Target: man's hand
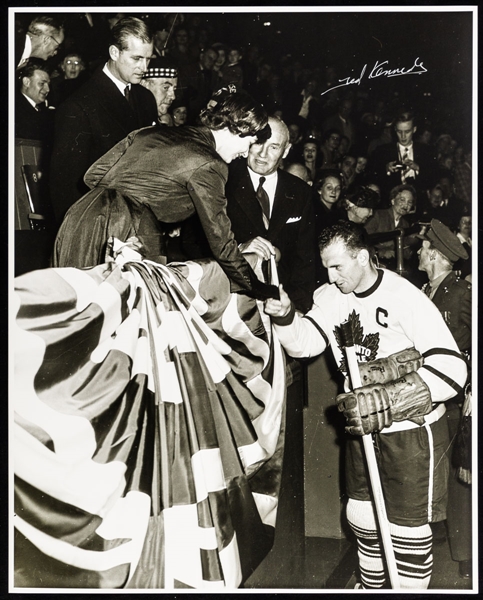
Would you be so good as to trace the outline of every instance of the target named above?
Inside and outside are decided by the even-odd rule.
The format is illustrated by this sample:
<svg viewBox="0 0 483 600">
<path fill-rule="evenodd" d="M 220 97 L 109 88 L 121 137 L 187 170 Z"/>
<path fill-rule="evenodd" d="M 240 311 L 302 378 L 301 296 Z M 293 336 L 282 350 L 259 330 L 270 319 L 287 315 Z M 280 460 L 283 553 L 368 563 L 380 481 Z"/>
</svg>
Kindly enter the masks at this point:
<svg viewBox="0 0 483 600">
<path fill-rule="evenodd" d="M 423 364 L 423 359 L 420 353 L 414 348 L 410 348 L 395 353 L 387 357 L 378 359 L 372 361 L 359 363 L 359 369 L 362 386 L 374 384 L 390 382 L 410 372 L 417 371 Z"/>
<path fill-rule="evenodd" d="M 404 162 L 404 163 L 406 170 L 413 170 L 415 173 L 419 173 L 419 165 L 413 161 L 408 159 Z"/>
<path fill-rule="evenodd" d="M 424 416 L 432 411 L 431 395 L 428 387 L 419 375 L 415 372 L 411 372 L 396 380 L 383 384 L 367 385 L 356 389 L 350 393 L 339 394 L 336 399 L 339 411 L 344 413 L 347 420 L 346 431 L 353 435 L 363 435 L 379 431 L 391 425 L 393 421 L 410 420 L 420 425 L 424 422 Z"/>
<path fill-rule="evenodd" d="M 269 260 L 272 255 L 275 256 L 277 263 L 280 258 L 280 251 L 276 247 L 271 244 L 271 242 L 260 236 L 253 239 L 239 245 L 239 248 L 242 253 L 255 253 L 260 259 L 265 260 Z"/>
<path fill-rule="evenodd" d="M 280 300 L 273 299 L 269 299 L 265 301 L 264 312 L 269 315 L 273 317 L 284 317 L 290 312 L 291 306 L 291 301 L 288 295 L 284 290 L 282 284 L 279 285 L 280 296 Z"/>
<path fill-rule="evenodd" d="M 401 164 L 397 162 L 399 161 L 392 161 L 386 164 L 386 172 L 395 173 L 399 171 L 401 167 L 399 166 L 400 167 L 396 166 Z"/>
</svg>

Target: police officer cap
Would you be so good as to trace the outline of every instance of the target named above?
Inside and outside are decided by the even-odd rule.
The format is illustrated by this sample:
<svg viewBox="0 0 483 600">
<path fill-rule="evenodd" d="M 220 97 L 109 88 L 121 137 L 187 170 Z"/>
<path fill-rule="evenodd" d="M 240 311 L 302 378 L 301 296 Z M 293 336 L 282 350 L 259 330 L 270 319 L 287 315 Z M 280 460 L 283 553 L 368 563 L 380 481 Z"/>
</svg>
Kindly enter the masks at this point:
<svg viewBox="0 0 483 600">
<path fill-rule="evenodd" d="M 467 259 L 468 255 L 465 249 L 455 234 L 445 225 L 440 221 L 436 219 L 431 219 L 430 227 L 425 235 L 420 237 L 431 242 L 433 246 L 451 261 L 454 262 L 461 258 L 462 259 Z"/>
<path fill-rule="evenodd" d="M 178 73 L 177 66 L 170 60 L 166 57 L 156 57 L 151 59 L 149 64 L 148 69 L 143 75 L 143 79 L 154 78 L 174 78 L 178 77 Z"/>
</svg>

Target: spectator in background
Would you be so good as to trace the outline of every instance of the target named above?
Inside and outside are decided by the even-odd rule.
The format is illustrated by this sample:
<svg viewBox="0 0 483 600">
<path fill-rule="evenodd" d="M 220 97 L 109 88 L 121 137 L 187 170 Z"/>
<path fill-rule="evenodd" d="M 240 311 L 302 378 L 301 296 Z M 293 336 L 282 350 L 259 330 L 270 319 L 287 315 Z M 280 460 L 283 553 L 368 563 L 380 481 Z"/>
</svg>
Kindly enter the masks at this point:
<svg viewBox="0 0 483 600">
<path fill-rule="evenodd" d="M 170 106 L 174 100 L 178 82 L 178 71 L 173 61 L 165 57 L 156 57 L 150 61 L 149 66 L 142 77 L 141 85 L 150 91 L 154 96 L 156 100 L 158 122 L 161 122 L 163 116 L 167 114 Z"/>
<path fill-rule="evenodd" d="M 340 203 L 342 208 L 346 213 L 346 220 L 356 223 L 363 224 L 367 223 L 372 216 L 374 210 L 377 206 L 379 202 L 379 196 L 375 191 L 368 187 L 364 186 L 360 186 L 353 191 L 346 192 L 343 196 Z"/>
<path fill-rule="evenodd" d="M 189 37 L 187 29 L 181 25 L 175 31 L 173 44 L 169 49 L 169 57 L 174 61 L 178 68 L 181 81 L 184 77 L 184 70 L 190 65 L 197 62 L 199 58 L 199 54 L 196 48 L 192 47 L 189 42 Z"/>
<path fill-rule="evenodd" d="M 199 61 L 192 64 L 185 68 L 183 80 L 181 82 L 181 86 L 188 103 L 188 112 L 190 116 L 191 124 L 195 124 L 202 109 L 205 108 L 212 95 L 219 87 L 218 77 L 213 68 L 218 56 L 216 51 L 212 48 L 208 48 L 200 52 Z"/>
<path fill-rule="evenodd" d="M 332 169 L 337 168 L 337 164 L 338 150 L 341 138 L 340 132 L 336 129 L 328 129 L 322 137 L 322 142 L 320 147 L 321 163 L 321 168 L 328 168 Z"/>
<path fill-rule="evenodd" d="M 60 47 L 64 40 L 64 30 L 62 25 L 53 17 L 45 15 L 41 15 L 34 18 L 30 23 L 28 27 L 27 33 L 15 42 L 15 58 L 17 68 L 24 65 L 29 58 L 37 58 L 46 60 L 56 55 Z"/>
<path fill-rule="evenodd" d="M 241 48 L 236 46 L 231 46 L 228 52 L 226 64 L 224 66 L 222 72 L 222 85 L 226 86 L 231 84 L 235 85 L 238 90 L 243 89 L 244 82 L 242 61 L 243 57 L 243 53 Z"/>
<path fill-rule="evenodd" d="M 340 101 L 337 112 L 324 121 L 322 127 L 322 135 L 329 129 L 336 129 L 342 136 L 346 136 L 349 139 L 347 152 L 356 141 L 355 127 L 351 119 L 351 115 L 353 108 L 353 101 L 347 97 Z"/>
<path fill-rule="evenodd" d="M 182 126 L 187 124 L 188 116 L 187 102 L 183 97 L 179 97 L 174 100 L 171 105 L 169 111 L 172 116 L 173 124 L 176 127 Z"/>
<path fill-rule="evenodd" d="M 222 81 L 223 71 L 227 59 L 228 47 L 224 44 L 220 42 L 216 42 L 211 46 L 217 53 L 217 58 L 213 66 L 213 72 L 218 76 L 217 83 L 217 90 L 223 85 Z"/>
<path fill-rule="evenodd" d="M 313 138 L 309 138 L 304 141 L 302 148 L 302 161 L 304 165 L 307 169 L 310 175 L 311 180 L 314 181 L 317 171 L 320 165 L 320 162 L 317 139 Z"/>
<path fill-rule="evenodd" d="M 371 163 L 368 169 L 372 179 L 381 187 L 384 195 L 389 190 L 400 184 L 410 184 L 415 187 L 418 197 L 422 198 L 426 190 L 434 180 L 436 169 L 436 164 L 431 150 L 427 145 L 412 141 L 417 129 L 414 116 L 409 110 L 399 114 L 395 121 L 394 127 L 397 138 L 397 143 L 390 143 L 378 147 L 371 156 Z"/>
<path fill-rule="evenodd" d="M 465 214 L 461 211 L 455 227 L 456 235 L 463 246 L 468 255 L 468 260 L 459 260 L 454 266 L 455 271 L 457 271 L 463 279 L 471 282 L 472 272 L 472 216 Z"/>
<path fill-rule="evenodd" d="M 463 150 L 463 161 L 455 166 L 454 171 L 454 187 L 457 198 L 461 200 L 471 209 L 472 197 L 472 153 L 471 147 Z"/>
<path fill-rule="evenodd" d="M 285 171 L 301 179 L 306 183 L 311 186 L 313 185 L 313 181 L 311 180 L 309 172 L 307 168 L 303 165 L 299 163 L 291 163 L 284 168 Z"/>
<path fill-rule="evenodd" d="M 350 154 L 346 154 L 341 160 L 339 164 L 339 168 L 342 175 L 342 179 L 343 189 L 346 190 L 350 189 L 354 182 L 356 175 L 356 170 L 357 158 Z"/>
<path fill-rule="evenodd" d="M 344 216 L 337 204 L 342 191 L 342 175 L 338 170 L 322 169 L 317 173 L 314 183 L 314 187 L 317 194 L 317 201 L 315 204 L 315 212 L 316 234 L 319 235 L 325 227 L 332 225 Z"/>
<path fill-rule="evenodd" d="M 108 62 L 103 67 L 98 69 L 84 85 L 60 105 L 56 115 L 54 143 L 51 165 L 51 199 L 56 218 L 60 224 L 67 209 L 88 190 L 83 180 L 84 174 L 93 163 L 133 130 L 154 124 L 157 119 L 156 101 L 152 93 L 140 85 L 153 53 L 153 45 L 150 32 L 143 21 L 134 17 L 125 17 L 112 28 Z"/>
<path fill-rule="evenodd" d="M 15 102 L 15 137 L 24 139 L 41 141 L 44 146 L 49 146 L 52 140 L 54 111 L 49 109 L 46 104 L 50 89 L 50 72 L 45 62 L 37 58 L 30 58 L 17 72 L 18 81 Z"/>
<path fill-rule="evenodd" d="M 51 91 L 49 99 L 50 104 L 56 107 L 64 101 L 74 92 L 85 83 L 89 76 L 86 70 L 86 66 L 80 54 L 72 52 L 66 55 L 59 66 L 60 72 L 56 77 L 52 77 L 51 84 Z"/>
</svg>

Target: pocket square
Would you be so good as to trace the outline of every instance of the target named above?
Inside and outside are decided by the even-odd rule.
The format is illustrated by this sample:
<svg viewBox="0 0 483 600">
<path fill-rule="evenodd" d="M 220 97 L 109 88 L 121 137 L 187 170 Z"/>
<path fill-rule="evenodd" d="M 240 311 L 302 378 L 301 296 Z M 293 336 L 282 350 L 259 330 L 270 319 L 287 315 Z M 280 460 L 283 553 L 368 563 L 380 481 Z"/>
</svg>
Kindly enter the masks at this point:
<svg viewBox="0 0 483 600">
<path fill-rule="evenodd" d="M 290 217 L 286 222 L 286 224 L 297 222 L 303 218 L 300 216 L 298 217 Z"/>
</svg>

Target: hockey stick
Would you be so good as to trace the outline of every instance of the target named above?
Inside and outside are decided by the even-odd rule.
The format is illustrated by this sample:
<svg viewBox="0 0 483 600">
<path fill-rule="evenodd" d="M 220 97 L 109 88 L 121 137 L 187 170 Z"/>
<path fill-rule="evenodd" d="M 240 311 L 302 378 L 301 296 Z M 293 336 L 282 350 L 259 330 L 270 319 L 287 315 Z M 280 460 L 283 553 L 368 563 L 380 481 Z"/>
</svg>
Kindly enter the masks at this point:
<svg viewBox="0 0 483 600">
<path fill-rule="evenodd" d="M 362 440 L 368 466 L 369 474 L 384 551 L 392 589 L 400 589 L 399 579 L 393 545 L 390 533 L 389 525 L 377 462 L 371 435 L 367 434 L 362 436 Z M 353 391 L 357 388 L 361 387 L 361 381 L 351 326 L 349 320 L 341 325 L 341 330 L 347 362 L 347 366 L 350 377 Z"/>
</svg>

